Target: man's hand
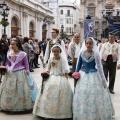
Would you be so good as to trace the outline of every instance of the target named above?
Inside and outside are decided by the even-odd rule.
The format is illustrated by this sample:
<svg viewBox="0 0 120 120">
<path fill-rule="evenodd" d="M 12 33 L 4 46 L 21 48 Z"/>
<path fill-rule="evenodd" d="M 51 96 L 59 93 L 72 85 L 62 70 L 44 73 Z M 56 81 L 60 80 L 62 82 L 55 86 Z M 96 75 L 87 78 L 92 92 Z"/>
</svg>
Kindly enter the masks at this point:
<svg viewBox="0 0 120 120">
<path fill-rule="evenodd" d="M 118 64 L 117 67 L 117 69 L 120 69 L 120 64 Z"/>
</svg>

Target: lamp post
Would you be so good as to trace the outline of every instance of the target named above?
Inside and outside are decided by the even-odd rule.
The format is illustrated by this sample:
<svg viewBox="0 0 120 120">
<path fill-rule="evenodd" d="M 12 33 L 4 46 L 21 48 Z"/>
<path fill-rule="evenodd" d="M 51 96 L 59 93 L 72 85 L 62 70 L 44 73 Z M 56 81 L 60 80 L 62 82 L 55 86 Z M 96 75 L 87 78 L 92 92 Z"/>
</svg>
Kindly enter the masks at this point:
<svg viewBox="0 0 120 120">
<path fill-rule="evenodd" d="M 62 24 L 61 26 L 62 38 L 63 40 L 63 34 L 64 26 Z"/>
<path fill-rule="evenodd" d="M 7 18 L 9 14 L 9 10 L 10 10 L 6 3 L 4 1 L 1 5 L 0 3 L 0 13 L 3 17 L 1 21 L 1 23 L 4 28 L 4 34 L 6 34 L 6 26 L 10 23 L 6 22 L 9 20 Z"/>
</svg>

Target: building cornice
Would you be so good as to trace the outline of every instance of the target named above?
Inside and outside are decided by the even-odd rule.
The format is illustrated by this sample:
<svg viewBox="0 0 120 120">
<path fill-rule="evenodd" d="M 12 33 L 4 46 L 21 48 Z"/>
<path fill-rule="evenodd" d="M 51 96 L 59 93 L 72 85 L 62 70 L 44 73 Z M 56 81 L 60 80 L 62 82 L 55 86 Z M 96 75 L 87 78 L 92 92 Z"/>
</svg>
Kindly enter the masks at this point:
<svg viewBox="0 0 120 120">
<path fill-rule="evenodd" d="M 53 19 L 52 12 L 52 11 L 45 6 L 39 3 L 40 4 L 37 4 L 29 0 L 28 2 L 35 5 L 35 8 L 34 8 L 31 6 L 20 1 L 16 0 L 12 0 L 10 1 L 21 6 L 26 7 L 31 10 L 39 14 L 40 12 L 43 16 L 47 16 L 49 19 Z M 42 11 L 40 11 L 41 8 Z M 26 14 L 27 14 L 27 13 L 26 12 Z"/>
</svg>

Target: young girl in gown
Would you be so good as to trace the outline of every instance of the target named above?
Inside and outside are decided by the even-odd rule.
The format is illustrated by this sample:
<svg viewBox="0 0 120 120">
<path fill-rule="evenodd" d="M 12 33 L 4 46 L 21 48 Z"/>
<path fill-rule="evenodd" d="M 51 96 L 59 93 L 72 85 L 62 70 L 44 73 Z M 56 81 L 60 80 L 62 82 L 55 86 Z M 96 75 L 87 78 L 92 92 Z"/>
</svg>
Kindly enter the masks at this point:
<svg viewBox="0 0 120 120">
<path fill-rule="evenodd" d="M 59 119 L 72 118 L 72 92 L 70 84 L 68 80 L 68 76 L 69 68 L 65 54 L 60 45 L 54 45 L 52 49 L 52 54 L 54 54 L 49 56 L 51 56 L 48 63 L 48 67 L 47 70 L 50 71 L 50 76 L 44 83 L 43 93 L 41 95 L 41 87 L 40 89 L 36 99 L 35 105 L 33 110 L 33 114 L 46 118 Z"/>
<path fill-rule="evenodd" d="M 15 38 L 11 41 L 11 43 L 10 50 L 7 55 L 8 61 L 6 68 L 7 66 L 7 72 L 2 81 L 2 83 L 0 87 L 0 108 L 5 111 L 10 111 L 14 112 L 21 111 L 27 111 L 32 109 L 36 98 L 37 92 L 37 88 L 36 84 L 33 79 L 31 75 L 30 76 L 28 61 L 26 53 L 22 51 L 21 50 L 22 47 L 20 41 Z"/>
<path fill-rule="evenodd" d="M 95 51 L 99 51 L 96 45 L 96 43 L 94 39 L 92 38 L 88 38 L 82 46 L 79 57 L 78 62 L 76 68 L 76 72 L 80 72 L 81 76 L 77 83 L 75 90 L 75 93 L 73 101 L 73 119 L 76 120 L 112 120 L 112 115 L 114 115 L 114 111 L 111 100 L 109 92 L 107 88 L 106 80 L 104 75 L 101 63 L 101 60 L 98 52 Z"/>
</svg>

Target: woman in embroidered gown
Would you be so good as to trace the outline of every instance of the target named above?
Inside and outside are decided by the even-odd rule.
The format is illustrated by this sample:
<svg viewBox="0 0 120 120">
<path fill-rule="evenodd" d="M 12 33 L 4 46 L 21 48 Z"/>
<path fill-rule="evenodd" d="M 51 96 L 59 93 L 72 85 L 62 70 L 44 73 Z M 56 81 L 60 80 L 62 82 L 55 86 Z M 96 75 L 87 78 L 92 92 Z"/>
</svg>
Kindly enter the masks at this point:
<svg viewBox="0 0 120 120">
<path fill-rule="evenodd" d="M 50 71 L 50 77 L 45 81 L 44 82 L 43 92 L 41 95 L 41 87 L 40 89 L 36 99 L 35 105 L 33 110 L 33 114 L 46 118 L 61 119 L 68 118 L 72 118 L 72 92 L 70 84 L 68 80 L 68 76 L 69 68 L 67 61 L 64 56 L 65 56 L 65 52 L 64 54 L 60 45 L 54 45 L 52 49 L 52 54 L 54 54 L 49 56 L 51 56 L 48 63 L 48 68 L 46 69 Z M 62 51 L 61 55 L 60 57 L 60 53 Z"/>
<path fill-rule="evenodd" d="M 2 81 L 0 92 L 0 108 L 5 111 L 13 111 L 15 112 L 20 111 L 24 111 L 31 110 L 32 109 L 36 98 L 37 92 L 37 88 L 36 84 L 33 79 L 31 75 L 30 76 L 28 61 L 27 56 L 25 52 L 21 51 L 21 47 L 20 41 L 14 38 L 11 42 L 11 47 L 9 47 L 13 50 L 10 50 L 7 56 L 8 60 L 7 68 L 7 72 L 5 76 Z"/>
<path fill-rule="evenodd" d="M 81 76 L 81 77 L 78 81 L 75 89 L 75 93 L 73 101 L 73 116 L 74 120 L 112 120 L 112 115 L 114 115 L 114 111 L 111 100 L 109 92 L 107 88 L 107 85 L 105 77 L 103 71 L 101 63 L 100 58 L 99 52 L 95 52 L 98 51 L 99 51 L 96 45 L 96 43 L 94 39 L 92 38 L 88 38 L 82 46 L 78 62 L 76 68 L 76 72 L 80 72 Z"/>
</svg>

